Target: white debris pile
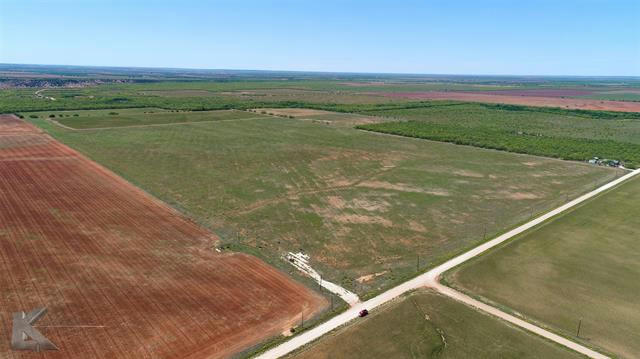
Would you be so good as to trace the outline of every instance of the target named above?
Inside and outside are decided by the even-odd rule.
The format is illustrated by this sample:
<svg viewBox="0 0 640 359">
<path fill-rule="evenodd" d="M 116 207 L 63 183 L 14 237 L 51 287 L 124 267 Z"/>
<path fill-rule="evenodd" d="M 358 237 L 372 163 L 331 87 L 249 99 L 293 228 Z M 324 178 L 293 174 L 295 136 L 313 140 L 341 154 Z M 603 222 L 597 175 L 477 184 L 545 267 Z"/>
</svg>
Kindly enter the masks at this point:
<svg viewBox="0 0 640 359">
<path fill-rule="evenodd" d="M 301 252 L 297 253 L 289 252 L 286 256 L 286 260 L 299 270 L 312 278 L 323 287 L 333 293 L 341 297 L 346 302 L 353 305 L 359 302 L 359 297 L 355 294 L 338 285 L 323 279 L 320 274 L 311 267 L 308 262 L 310 258 L 309 256 Z"/>
</svg>

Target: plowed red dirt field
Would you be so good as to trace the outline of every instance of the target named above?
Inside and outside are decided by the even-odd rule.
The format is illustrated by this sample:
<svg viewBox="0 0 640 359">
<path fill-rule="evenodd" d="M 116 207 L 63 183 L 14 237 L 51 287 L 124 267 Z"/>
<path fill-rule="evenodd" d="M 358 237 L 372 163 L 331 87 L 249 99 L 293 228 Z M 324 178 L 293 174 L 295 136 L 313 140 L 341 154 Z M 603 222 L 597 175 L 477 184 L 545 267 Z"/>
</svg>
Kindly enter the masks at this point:
<svg viewBox="0 0 640 359">
<path fill-rule="evenodd" d="M 476 93 L 445 91 L 431 91 L 429 92 L 401 92 L 375 93 L 387 97 L 413 99 L 438 100 L 437 99 L 476 102 L 510 104 L 531 106 L 554 107 L 572 109 L 595 110 L 617 111 L 628 112 L 640 112 L 640 102 L 612 101 L 604 100 L 586 99 L 554 97 L 550 96 L 546 97 L 542 97 L 519 94 L 510 95 L 500 94 Z"/>
<path fill-rule="evenodd" d="M 317 313 L 326 305 L 326 300 L 257 259 L 244 254 L 222 254 L 215 251 L 216 237 L 151 196 L 16 117 L 0 114 L 0 358 L 191 358 L 228 357 L 283 331 L 300 318 L 303 310 L 305 318 Z M 12 312 L 29 311 L 37 307 L 48 307 L 48 312 L 37 324 L 37 329 L 60 349 L 39 353 L 14 351 L 10 349 Z"/>
</svg>

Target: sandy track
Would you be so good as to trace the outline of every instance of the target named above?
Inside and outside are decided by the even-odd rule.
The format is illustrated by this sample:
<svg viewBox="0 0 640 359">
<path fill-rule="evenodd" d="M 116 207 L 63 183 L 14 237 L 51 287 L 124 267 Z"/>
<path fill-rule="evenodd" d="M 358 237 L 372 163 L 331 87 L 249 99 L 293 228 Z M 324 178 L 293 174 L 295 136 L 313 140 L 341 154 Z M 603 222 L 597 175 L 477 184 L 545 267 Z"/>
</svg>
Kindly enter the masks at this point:
<svg viewBox="0 0 640 359">
<path fill-rule="evenodd" d="M 39 323 L 41 332 L 61 349 L 42 353 L 38 358 L 122 358 L 227 357 L 283 331 L 304 312 L 308 318 L 326 305 L 326 300 L 254 257 L 241 254 L 219 254 L 214 251 L 217 237 L 139 189 L 16 117 L 3 115 L 0 119 L 0 274 L 0 358 L 32 358 L 34 353 L 13 351 L 8 347 L 11 330 L 11 313 L 45 306 L 49 312 Z"/>
<path fill-rule="evenodd" d="M 425 287 L 430 287 L 454 299 L 507 321 L 524 329 L 535 333 L 559 344 L 570 348 L 591 358 L 603 359 L 608 357 L 591 349 L 562 337 L 544 329 L 474 299 L 453 289 L 440 284 L 438 280 L 442 273 L 526 231 L 559 214 L 564 212 L 597 195 L 635 176 L 640 174 L 640 169 L 629 173 L 598 188 L 502 235 L 480 245 L 450 260 L 415 278 L 401 284 L 365 302 L 355 305 L 345 312 L 314 328 L 297 336 L 286 342 L 262 354 L 259 358 L 276 358 L 281 357 L 315 340 L 337 328 L 357 318 L 360 310 L 365 309 L 371 310 L 398 297 L 406 292 Z"/>
<path fill-rule="evenodd" d="M 600 110 L 624 112 L 640 112 L 640 102 L 614 101 L 588 99 L 547 97 L 488 94 L 463 92 L 431 91 L 432 92 L 378 93 L 369 93 L 388 97 L 412 99 L 437 100 L 454 100 L 472 102 L 495 103 L 533 106 L 548 107 L 556 107 L 569 109 Z"/>
</svg>

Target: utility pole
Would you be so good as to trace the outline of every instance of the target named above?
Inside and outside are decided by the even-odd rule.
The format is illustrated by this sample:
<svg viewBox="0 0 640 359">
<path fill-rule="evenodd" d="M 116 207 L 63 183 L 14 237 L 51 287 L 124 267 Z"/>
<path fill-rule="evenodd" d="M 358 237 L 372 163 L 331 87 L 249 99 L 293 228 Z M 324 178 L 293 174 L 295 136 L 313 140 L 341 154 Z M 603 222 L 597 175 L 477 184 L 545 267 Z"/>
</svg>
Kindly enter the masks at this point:
<svg viewBox="0 0 640 359">
<path fill-rule="evenodd" d="M 579 335 L 581 327 L 581 320 L 580 318 L 577 330 L 577 332 L 576 336 L 579 337 Z"/>
<path fill-rule="evenodd" d="M 304 311 L 302 311 L 301 314 L 301 328 L 304 328 Z"/>
<path fill-rule="evenodd" d="M 483 240 L 486 240 L 486 231 L 487 233 L 486 224 L 484 227 L 483 236 Z"/>
<path fill-rule="evenodd" d="M 420 261 L 420 257 L 418 253 L 417 257 L 416 270 L 418 273 L 419 271 Z"/>
</svg>

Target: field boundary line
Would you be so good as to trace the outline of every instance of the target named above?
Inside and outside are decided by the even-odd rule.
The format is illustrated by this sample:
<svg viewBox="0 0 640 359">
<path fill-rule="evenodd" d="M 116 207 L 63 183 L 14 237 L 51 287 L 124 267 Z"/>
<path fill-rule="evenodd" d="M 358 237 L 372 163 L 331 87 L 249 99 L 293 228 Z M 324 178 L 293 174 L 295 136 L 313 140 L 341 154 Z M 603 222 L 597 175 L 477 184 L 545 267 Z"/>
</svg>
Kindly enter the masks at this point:
<svg viewBox="0 0 640 359">
<path fill-rule="evenodd" d="M 285 342 L 266 351 L 257 357 L 261 359 L 270 359 L 284 356 L 357 318 L 359 313 L 363 309 L 371 310 L 398 297 L 407 292 L 424 287 L 431 288 L 444 295 L 474 308 L 511 323 L 525 330 L 548 339 L 554 342 L 591 358 L 600 359 L 606 359 L 610 357 L 593 350 L 526 321 L 513 316 L 497 308 L 481 302 L 440 283 L 439 278 L 443 273 L 536 226 L 559 214 L 563 213 L 576 206 L 640 174 L 640 168 L 607 183 L 573 200 L 515 228 L 495 238 L 457 256 L 420 275 L 386 291 L 364 302 L 358 303 L 346 311 L 311 329 Z"/>
<path fill-rule="evenodd" d="M 183 125 L 205 123 L 229 122 L 234 121 L 242 121 L 264 119 L 264 115 L 263 117 L 255 117 L 236 119 L 215 120 L 203 121 L 197 121 L 181 122 L 158 124 L 137 125 L 123 126 L 100 127 L 92 128 L 73 128 L 60 123 L 54 120 L 46 120 L 58 126 L 69 130 L 76 131 L 83 131 L 106 130 L 132 128 L 156 127 L 169 126 Z"/>
</svg>

